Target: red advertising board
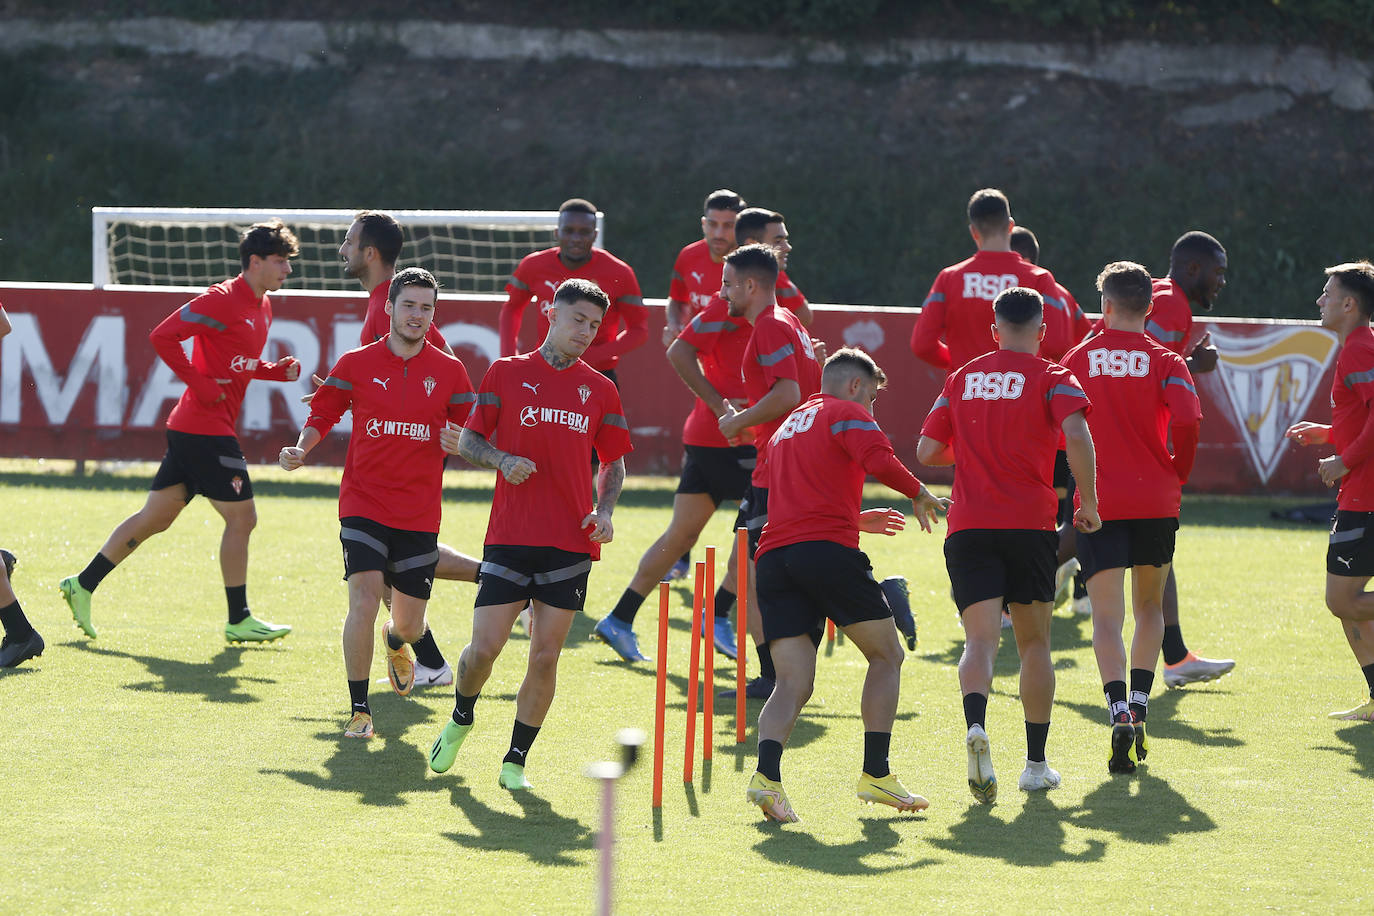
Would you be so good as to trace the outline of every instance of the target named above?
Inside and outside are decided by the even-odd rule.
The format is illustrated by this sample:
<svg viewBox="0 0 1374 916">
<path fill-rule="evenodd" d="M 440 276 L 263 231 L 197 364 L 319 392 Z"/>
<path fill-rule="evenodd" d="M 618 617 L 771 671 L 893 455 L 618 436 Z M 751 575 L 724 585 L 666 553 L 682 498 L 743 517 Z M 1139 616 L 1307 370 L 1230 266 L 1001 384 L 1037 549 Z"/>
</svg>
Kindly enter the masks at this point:
<svg viewBox="0 0 1374 916">
<path fill-rule="evenodd" d="M 15 330 L 0 342 L 0 456 L 157 460 L 164 448 L 162 423 L 184 386 L 157 358 L 146 336 L 160 320 L 199 291 L 160 288 L 95 289 L 86 285 L 0 283 L 0 296 Z M 1301 450 L 1281 438 L 1285 428 L 1302 417 L 1326 421 L 1337 340 L 1311 322 L 1222 319 L 1199 322 L 1196 334 L 1208 329 L 1222 356 L 1218 370 L 1197 378 L 1205 415 L 1191 492 L 1326 494 L 1314 472 L 1320 449 Z M 366 302 L 363 294 L 285 292 L 273 295 L 275 317 L 264 358 L 294 355 L 302 362 L 302 380 L 292 384 L 256 382 L 249 386 L 239 434 L 250 462 L 273 462 L 280 445 L 292 443 L 309 410 L 298 398 L 311 389 L 310 374 L 325 374 L 339 354 L 356 345 Z M 944 374 L 914 359 L 907 346 L 916 310 L 819 305 L 812 333 L 833 349 L 851 344 L 868 350 L 889 374 L 890 386 L 877 403 L 878 418 L 904 460 L 912 465 L 920 426 L 941 385 Z M 665 359 L 659 342 L 663 321 L 662 302 L 651 302 L 649 343 L 623 359 L 618 374 L 636 449 L 626 460 L 631 473 L 675 474 L 681 461 L 681 429 L 692 399 Z M 472 295 L 442 298 L 436 320 L 476 382 L 498 352 L 498 297 Z M 336 434 L 321 459 L 342 463 L 345 436 Z M 922 479 L 949 481 L 949 471 L 916 468 Z"/>
</svg>

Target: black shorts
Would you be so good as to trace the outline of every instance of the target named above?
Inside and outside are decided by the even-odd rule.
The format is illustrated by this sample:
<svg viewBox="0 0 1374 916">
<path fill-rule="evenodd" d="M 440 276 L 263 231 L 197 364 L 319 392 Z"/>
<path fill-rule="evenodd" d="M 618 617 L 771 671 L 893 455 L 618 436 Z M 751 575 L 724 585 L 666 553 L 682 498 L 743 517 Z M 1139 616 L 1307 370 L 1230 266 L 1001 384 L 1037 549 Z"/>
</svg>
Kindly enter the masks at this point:
<svg viewBox="0 0 1374 916">
<path fill-rule="evenodd" d="M 684 456 L 681 478 L 676 492 L 682 494 L 708 494 L 717 507 L 725 500 L 742 500 L 750 487 L 750 479 L 756 463 L 756 450 L 753 444 L 722 448 L 702 446 L 684 445 Z"/>
<path fill-rule="evenodd" d="M 411 531 L 392 528 L 362 517 L 340 518 L 340 536 L 344 558 L 344 579 L 362 571 L 381 571 L 386 585 L 409 596 L 424 600 L 429 599 L 438 557 L 437 533 Z"/>
<path fill-rule="evenodd" d="M 1057 532 L 1023 529 L 966 529 L 950 535 L 945 541 L 944 554 L 956 605 L 961 613 L 975 603 L 997 598 L 1007 603 L 1026 604 L 1051 601 L 1053 597 L 1058 543 Z"/>
<path fill-rule="evenodd" d="M 551 547 L 488 545 L 484 550 L 478 578 L 478 591 L 474 606 L 482 607 L 534 600 L 553 607 L 576 611 L 583 609 L 592 561 L 588 553 L 575 553 Z"/>
<path fill-rule="evenodd" d="M 1365 512 L 1338 510 L 1334 516 L 1327 554 L 1327 572 L 1333 575 L 1349 577 L 1374 577 L 1374 512 Z"/>
<path fill-rule="evenodd" d="M 880 587 L 874 578 L 870 561 L 862 551 L 828 541 L 806 541 L 772 549 L 758 558 L 756 576 L 759 606 L 766 641 L 806 635 L 819 645 L 827 617 L 841 627 L 864 621 L 889 618 L 893 615 Z"/>
<path fill-rule="evenodd" d="M 236 437 L 193 434 L 167 429 L 168 447 L 150 489 L 156 491 L 180 484 L 186 487 L 188 503 L 197 493 L 213 500 L 231 502 L 251 500 L 253 495 L 245 459 Z"/>
<path fill-rule="evenodd" d="M 748 547 L 750 560 L 754 558 L 763 529 L 767 521 L 768 501 L 768 488 L 751 485 L 740 508 L 740 514 L 748 531 Z"/>
<path fill-rule="evenodd" d="M 1105 570 L 1147 565 L 1161 567 L 1172 562 L 1178 525 L 1178 518 L 1152 518 L 1148 519 L 1128 519 L 1104 521 L 1100 530 L 1090 533 L 1079 533 L 1077 539 L 1077 554 L 1082 567 L 1082 575 L 1085 582 L 1097 573 Z"/>
</svg>

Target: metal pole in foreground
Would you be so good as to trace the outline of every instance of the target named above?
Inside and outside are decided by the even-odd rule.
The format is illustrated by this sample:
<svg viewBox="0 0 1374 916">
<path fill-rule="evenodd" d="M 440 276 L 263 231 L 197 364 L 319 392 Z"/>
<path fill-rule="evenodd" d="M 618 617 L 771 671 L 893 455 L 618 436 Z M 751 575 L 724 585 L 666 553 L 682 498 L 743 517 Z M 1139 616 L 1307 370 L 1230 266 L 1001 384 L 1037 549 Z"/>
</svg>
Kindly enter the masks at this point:
<svg viewBox="0 0 1374 916">
<path fill-rule="evenodd" d="M 598 905 L 597 913 L 610 915 L 612 908 L 612 872 L 614 841 L 614 801 L 616 781 L 633 767 L 638 757 L 638 750 L 646 739 L 645 733 L 640 729 L 626 728 L 617 732 L 616 739 L 621 748 L 621 761 L 602 761 L 590 764 L 584 772 L 588 777 L 601 780 L 602 786 L 601 828 L 598 838 L 599 860 Z"/>
</svg>

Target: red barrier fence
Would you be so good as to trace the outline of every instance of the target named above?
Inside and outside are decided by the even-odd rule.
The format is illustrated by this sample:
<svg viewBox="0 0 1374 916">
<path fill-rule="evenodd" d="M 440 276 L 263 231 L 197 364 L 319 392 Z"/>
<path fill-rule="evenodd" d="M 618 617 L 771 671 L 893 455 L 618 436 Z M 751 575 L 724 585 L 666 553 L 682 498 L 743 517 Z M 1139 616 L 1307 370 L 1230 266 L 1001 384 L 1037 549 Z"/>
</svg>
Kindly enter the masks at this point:
<svg viewBox="0 0 1374 916">
<path fill-rule="evenodd" d="M 158 359 L 146 336 L 159 321 L 197 291 L 159 288 L 97 289 L 85 285 L 0 283 L 0 295 L 15 330 L 0 342 L 0 456 L 157 460 L 165 447 L 161 424 L 184 386 Z M 1200 322 L 1194 333 L 1209 330 L 1223 358 L 1218 370 L 1197 379 L 1205 416 L 1196 467 L 1188 489 L 1196 492 L 1328 494 L 1314 475 L 1319 449 L 1301 450 L 1282 440 L 1285 427 L 1301 418 L 1330 420 L 1329 392 L 1336 351 L 1335 337 L 1311 322 L 1223 319 Z M 239 434 L 250 462 L 273 462 L 281 445 L 292 443 L 309 410 L 297 398 L 311 388 L 310 373 L 325 373 L 339 354 L 357 345 L 366 299 L 360 294 L 283 292 L 274 296 L 275 317 L 264 358 L 294 355 L 302 361 L 302 380 L 293 384 L 254 382 L 248 389 Z M 904 460 L 912 464 L 920 427 L 944 375 L 916 360 L 907 349 L 915 309 L 820 305 L 812 331 L 834 350 L 843 345 L 861 345 L 886 369 L 891 383 L 877 403 L 878 418 Z M 675 474 L 679 466 L 681 429 L 692 399 L 664 358 L 660 338 L 664 312 L 651 308 L 649 344 L 623 358 L 618 375 L 636 449 L 626 460 L 631 473 Z M 497 354 L 498 297 L 474 295 L 441 299 L 437 321 L 476 382 Z M 344 437 L 335 435 L 320 459 L 341 463 Z M 924 480 L 949 481 L 949 471 L 917 468 Z M 535 324 L 527 317 L 526 337 Z"/>
</svg>

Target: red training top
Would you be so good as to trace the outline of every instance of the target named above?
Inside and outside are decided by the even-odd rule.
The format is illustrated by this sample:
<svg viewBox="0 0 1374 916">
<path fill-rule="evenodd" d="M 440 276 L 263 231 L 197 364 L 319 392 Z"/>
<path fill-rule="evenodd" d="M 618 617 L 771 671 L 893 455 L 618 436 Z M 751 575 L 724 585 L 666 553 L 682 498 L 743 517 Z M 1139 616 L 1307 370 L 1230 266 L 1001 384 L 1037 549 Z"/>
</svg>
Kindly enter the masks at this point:
<svg viewBox="0 0 1374 916">
<path fill-rule="evenodd" d="M 1145 330 L 1151 336 L 1165 347 L 1177 354 L 1185 357 L 1193 328 L 1193 316 L 1187 297 L 1172 278 L 1166 277 L 1152 281 L 1152 303 Z"/>
<path fill-rule="evenodd" d="M 993 303 L 998 294 L 1009 287 L 1021 286 L 1037 290 L 1045 297 L 1047 310 L 1054 307 L 1050 300 L 1057 300 L 1057 285 L 1049 271 L 1031 264 L 1012 251 L 980 251 L 971 257 L 944 269 L 936 277 L 913 330 L 910 346 L 917 357 L 938 368 L 957 369 L 975 357 L 998 349 L 990 330 L 994 322 Z"/>
<path fill-rule="evenodd" d="M 798 542 L 824 540 L 859 549 L 859 518 L 863 483 L 867 473 L 912 499 L 919 494 L 921 484 L 896 457 L 891 444 L 871 414 L 861 404 L 818 393 L 792 412 L 774 435 L 769 447 L 770 461 L 769 513 L 756 554 L 761 555 L 769 550 Z"/>
<path fill-rule="evenodd" d="M 731 317 L 728 312 L 728 302 L 715 295 L 706 307 L 685 326 L 678 338 L 697 349 L 697 360 L 706 379 L 721 396 L 727 399 L 745 399 L 746 394 L 741 373 L 743 357 L 753 330 L 744 317 Z M 683 445 L 726 448 L 730 445 L 720 431 L 717 417 L 704 401 L 696 397 L 694 405 L 683 426 Z"/>
<path fill-rule="evenodd" d="M 1096 456 L 1096 487 L 1099 515 L 1105 520 L 1179 517 L 1182 481 L 1187 475 L 1196 447 L 1195 430 L 1202 414 L 1194 383 L 1183 359 L 1143 333 L 1108 329 L 1072 349 L 1062 361 L 1078 380 L 1095 408 L 1089 420 Z M 1168 451 L 1170 417 L 1175 428 L 1188 427 L 1188 431 L 1174 437 L 1177 457 Z"/>
<path fill-rule="evenodd" d="M 385 339 L 343 354 L 311 401 L 311 414 L 306 424 L 325 437 L 348 409 L 353 411 L 353 422 L 339 496 L 339 518 L 358 516 L 395 529 L 437 533 L 440 527 L 442 474 L 445 454 L 439 445 L 439 433 L 449 421 L 459 426 L 468 416 L 476 398 L 463 362 L 428 343 L 408 361 L 391 352 Z"/>
<path fill-rule="evenodd" d="M 1341 480 L 1337 508 L 1350 511 L 1374 511 L 1374 461 L 1370 460 L 1374 450 L 1374 424 L 1371 420 L 1371 404 L 1374 400 L 1374 334 L 1368 325 L 1355 329 L 1345 341 L 1337 359 L 1331 397 L 1333 421 L 1329 438 L 1349 471 Z"/>
<path fill-rule="evenodd" d="M 1026 353 L 998 350 L 975 359 L 949 375 L 922 428 L 921 435 L 952 446 L 956 462 L 952 501 L 947 518 L 947 536 L 964 529 L 1055 530 L 1058 500 L 1053 487 L 1053 465 L 1064 419 L 1077 411 L 1090 412 L 1090 404 L 1077 380 L 1066 368 Z"/>
<path fill-rule="evenodd" d="M 360 346 L 366 346 L 382 339 L 391 332 L 391 320 L 384 310 L 388 300 L 390 279 L 379 285 L 370 292 L 367 311 L 360 334 Z M 447 342 L 436 324 L 432 322 L 426 334 L 426 340 L 442 351 L 447 346 Z"/>
<path fill-rule="evenodd" d="M 689 305 L 688 315 L 694 315 L 706 308 L 712 298 L 716 297 L 720 290 L 724 263 L 712 261 L 706 240 L 702 239 L 685 246 L 679 253 L 675 261 L 670 282 L 669 298 Z M 783 270 L 780 270 L 775 287 L 776 299 L 779 305 L 794 312 L 808 301 Z"/>
<path fill-rule="evenodd" d="M 798 383 L 803 403 L 820 389 L 821 367 L 816 359 L 809 335 L 795 315 L 787 310 L 776 306 L 759 314 L 747 344 L 741 367 L 745 391 L 751 405 L 766 396 L 778 380 L 791 379 Z M 767 487 L 767 443 L 787 417 L 783 416 L 754 427 L 757 462 L 750 481 L 757 487 Z"/>
<path fill-rule="evenodd" d="M 581 521 L 594 510 L 590 468 L 593 445 L 602 463 L 610 463 L 632 450 L 627 423 L 615 384 L 580 360 L 564 370 L 555 370 L 538 351 L 494 361 L 480 385 L 476 406 L 465 425 L 504 451 L 533 461 L 537 470 L 524 482 L 513 486 L 498 472 L 485 544 L 491 545 L 547 546 L 600 558 L 600 544 L 591 541 Z"/>
<path fill-rule="evenodd" d="M 536 349 L 545 338 L 549 325 L 545 310 L 551 303 L 558 286 L 566 279 L 577 277 L 595 282 L 607 295 L 611 302 L 595 338 L 581 359 L 599 372 L 614 369 L 622 355 L 642 345 L 648 338 L 647 312 L 635 274 L 628 264 L 603 249 L 593 248 L 589 261 L 576 270 L 569 269 L 559 258 L 559 249 L 555 247 L 530 254 L 520 261 L 506 287 L 508 298 L 501 308 L 498 326 L 502 356 L 515 355 L 526 308 L 532 299 L 536 302 L 538 311 Z"/>
<path fill-rule="evenodd" d="M 1058 363 L 1068 351 L 1088 336 L 1094 326 L 1069 291 L 1056 281 L 1056 293 L 1054 297 L 1046 297 L 1044 319 L 1047 330 L 1037 355 Z"/>
<path fill-rule="evenodd" d="M 167 429 L 191 434 L 233 436 L 247 385 L 251 379 L 286 381 L 286 369 L 275 363 L 260 360 L 272 319 L 272 309 L 268 296 L 257 297 L 243 275 L 215 285 L 168 316 L 149 335 L 156 353 L 188 387 L 168 417 Z M 180 342 L 193 338 L 192 356 L 188 361 Z"/>
</svg>

